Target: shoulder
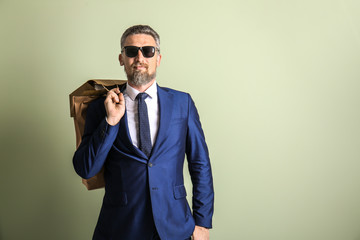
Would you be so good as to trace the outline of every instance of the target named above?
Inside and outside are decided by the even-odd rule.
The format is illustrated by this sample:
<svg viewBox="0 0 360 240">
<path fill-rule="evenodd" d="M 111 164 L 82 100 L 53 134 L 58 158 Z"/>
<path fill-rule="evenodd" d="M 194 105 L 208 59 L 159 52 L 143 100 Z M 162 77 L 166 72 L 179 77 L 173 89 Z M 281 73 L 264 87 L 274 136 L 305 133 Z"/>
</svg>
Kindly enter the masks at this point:
<svg viewBox="0 0 360 240">
<path fill-rule="evenodd" d="M 94 107 L 99 106 L 104 104 L 105 96 L 100 96 L 102 97 L 98 97 L 90 102 L 89 105 L 89 106 L 93 106 Z"/>
<path fill-rule="evenodd" d="M 160 92 L 163 91 L 174 96 L 174 97 L 181 98 L 189 98 L 190 96 L 190 94 L 189 93 L 177 90 L 171 88 L 163 87 L 158 86 L 158 90 L 159 88 Z"/>
<path fill-rule="evenodd" d="M 177 109 L 181 109 L 186 112 L 187 112 L 194 107 L 194 103 L 192 98 L 189 93 L 169 88 L 165 87 L 159 87 L 159 96 L 161 100 L 167 99 L 172 102 L 172 106 Z"/>
<path fill-rule="evenodd" d="M 103 97 L 99 97 L 91 101 L 88 106 L 88 112 L 104 112 L 105 110 L 104 102 L 105 98 L 105 97 L 101 96 Z"/>
</svg>

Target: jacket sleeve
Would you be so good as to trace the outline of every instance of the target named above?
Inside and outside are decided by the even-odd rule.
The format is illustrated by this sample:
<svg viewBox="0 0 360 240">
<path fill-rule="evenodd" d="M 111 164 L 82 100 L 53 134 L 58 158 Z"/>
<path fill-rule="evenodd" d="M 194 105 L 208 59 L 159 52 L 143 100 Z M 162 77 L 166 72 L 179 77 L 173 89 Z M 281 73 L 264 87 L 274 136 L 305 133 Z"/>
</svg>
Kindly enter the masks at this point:
<svg viewBox="0 0 360 240">
<path fill-rule="evenodd" d="M 119 128 L 119 124 L 113 126 L 109 125 L 105 119 L 106 113 L 104 105 L 104 100 L 105 99 L 101 98 L 94 101 L 89 105 L 86 118 L 85 125 L 84 133 L 82 138 L 82 142 L 76 151 L 73 157 L 73 162 L 74 168 L 78 175 L 85 179 L 91 178 L 97 174 L 102 168 L 115 139 Z"/>
<path fill-rule="evenodd" d="M 193 186 L 193 215 L 196 225 L 208 228 L 212 228 L 212 218 L 214 206 L 214 196 L 213 181 L 209 156 L 208 149 L 205 141 L 205 137 L 200 122 L 198 113 L 193 101 L 189 94 L 189 105 L 188 124 L 187 135 L 186 152 L 190 174 Z"/>
</svg>

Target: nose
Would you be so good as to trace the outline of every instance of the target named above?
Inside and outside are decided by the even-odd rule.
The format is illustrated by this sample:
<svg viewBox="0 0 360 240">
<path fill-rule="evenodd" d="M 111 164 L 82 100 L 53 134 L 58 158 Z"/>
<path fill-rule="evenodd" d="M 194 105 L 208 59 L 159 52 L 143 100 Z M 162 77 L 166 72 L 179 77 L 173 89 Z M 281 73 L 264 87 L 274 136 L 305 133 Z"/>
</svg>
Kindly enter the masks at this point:
<svg viewBox="0 0 360 240">
<path fill-rule="evenodd" d="M 140 63 L 142 59 L 143 61 L 144 57 L 141 50 L 139 48 L 137 56 L 136 55 L 135 60 L 139 61 Z"/>
</svg>

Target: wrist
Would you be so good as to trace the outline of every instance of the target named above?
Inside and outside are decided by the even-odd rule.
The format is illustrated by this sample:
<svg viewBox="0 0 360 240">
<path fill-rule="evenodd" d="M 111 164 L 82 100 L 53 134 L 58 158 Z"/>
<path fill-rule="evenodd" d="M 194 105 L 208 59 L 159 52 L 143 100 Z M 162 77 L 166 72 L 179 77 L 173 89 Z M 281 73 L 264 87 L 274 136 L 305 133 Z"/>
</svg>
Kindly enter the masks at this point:
<svg viewBox="0 0 360 240">
<path fill-rule="evenodd" d="M 109 125 L 114 126 L 118 124 L 120 120 L 115 118 L 107 117 L 106 116 L 106 121 Z"/>
</svg>

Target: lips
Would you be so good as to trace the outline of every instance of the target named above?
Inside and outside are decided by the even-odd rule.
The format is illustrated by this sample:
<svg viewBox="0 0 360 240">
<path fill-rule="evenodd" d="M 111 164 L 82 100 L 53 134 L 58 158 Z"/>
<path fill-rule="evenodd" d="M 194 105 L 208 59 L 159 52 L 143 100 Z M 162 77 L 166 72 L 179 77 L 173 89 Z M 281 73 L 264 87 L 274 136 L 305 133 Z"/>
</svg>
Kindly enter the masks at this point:
<svg viewBox="0 0 360 240">
<path fill-rule="evenodd" d="M 136 66 L 133 68 L 138 69 L 146 69 L 146 67 L 144 66 Z"/>
<path fill-rule="evenodd" d="M 133 69 L 136 70 L 146 70 L 148 67 L 146 65 L 140 64 L 142 65 L 136 64 L 138 65 L 133 65 Z"/>
</svg>

